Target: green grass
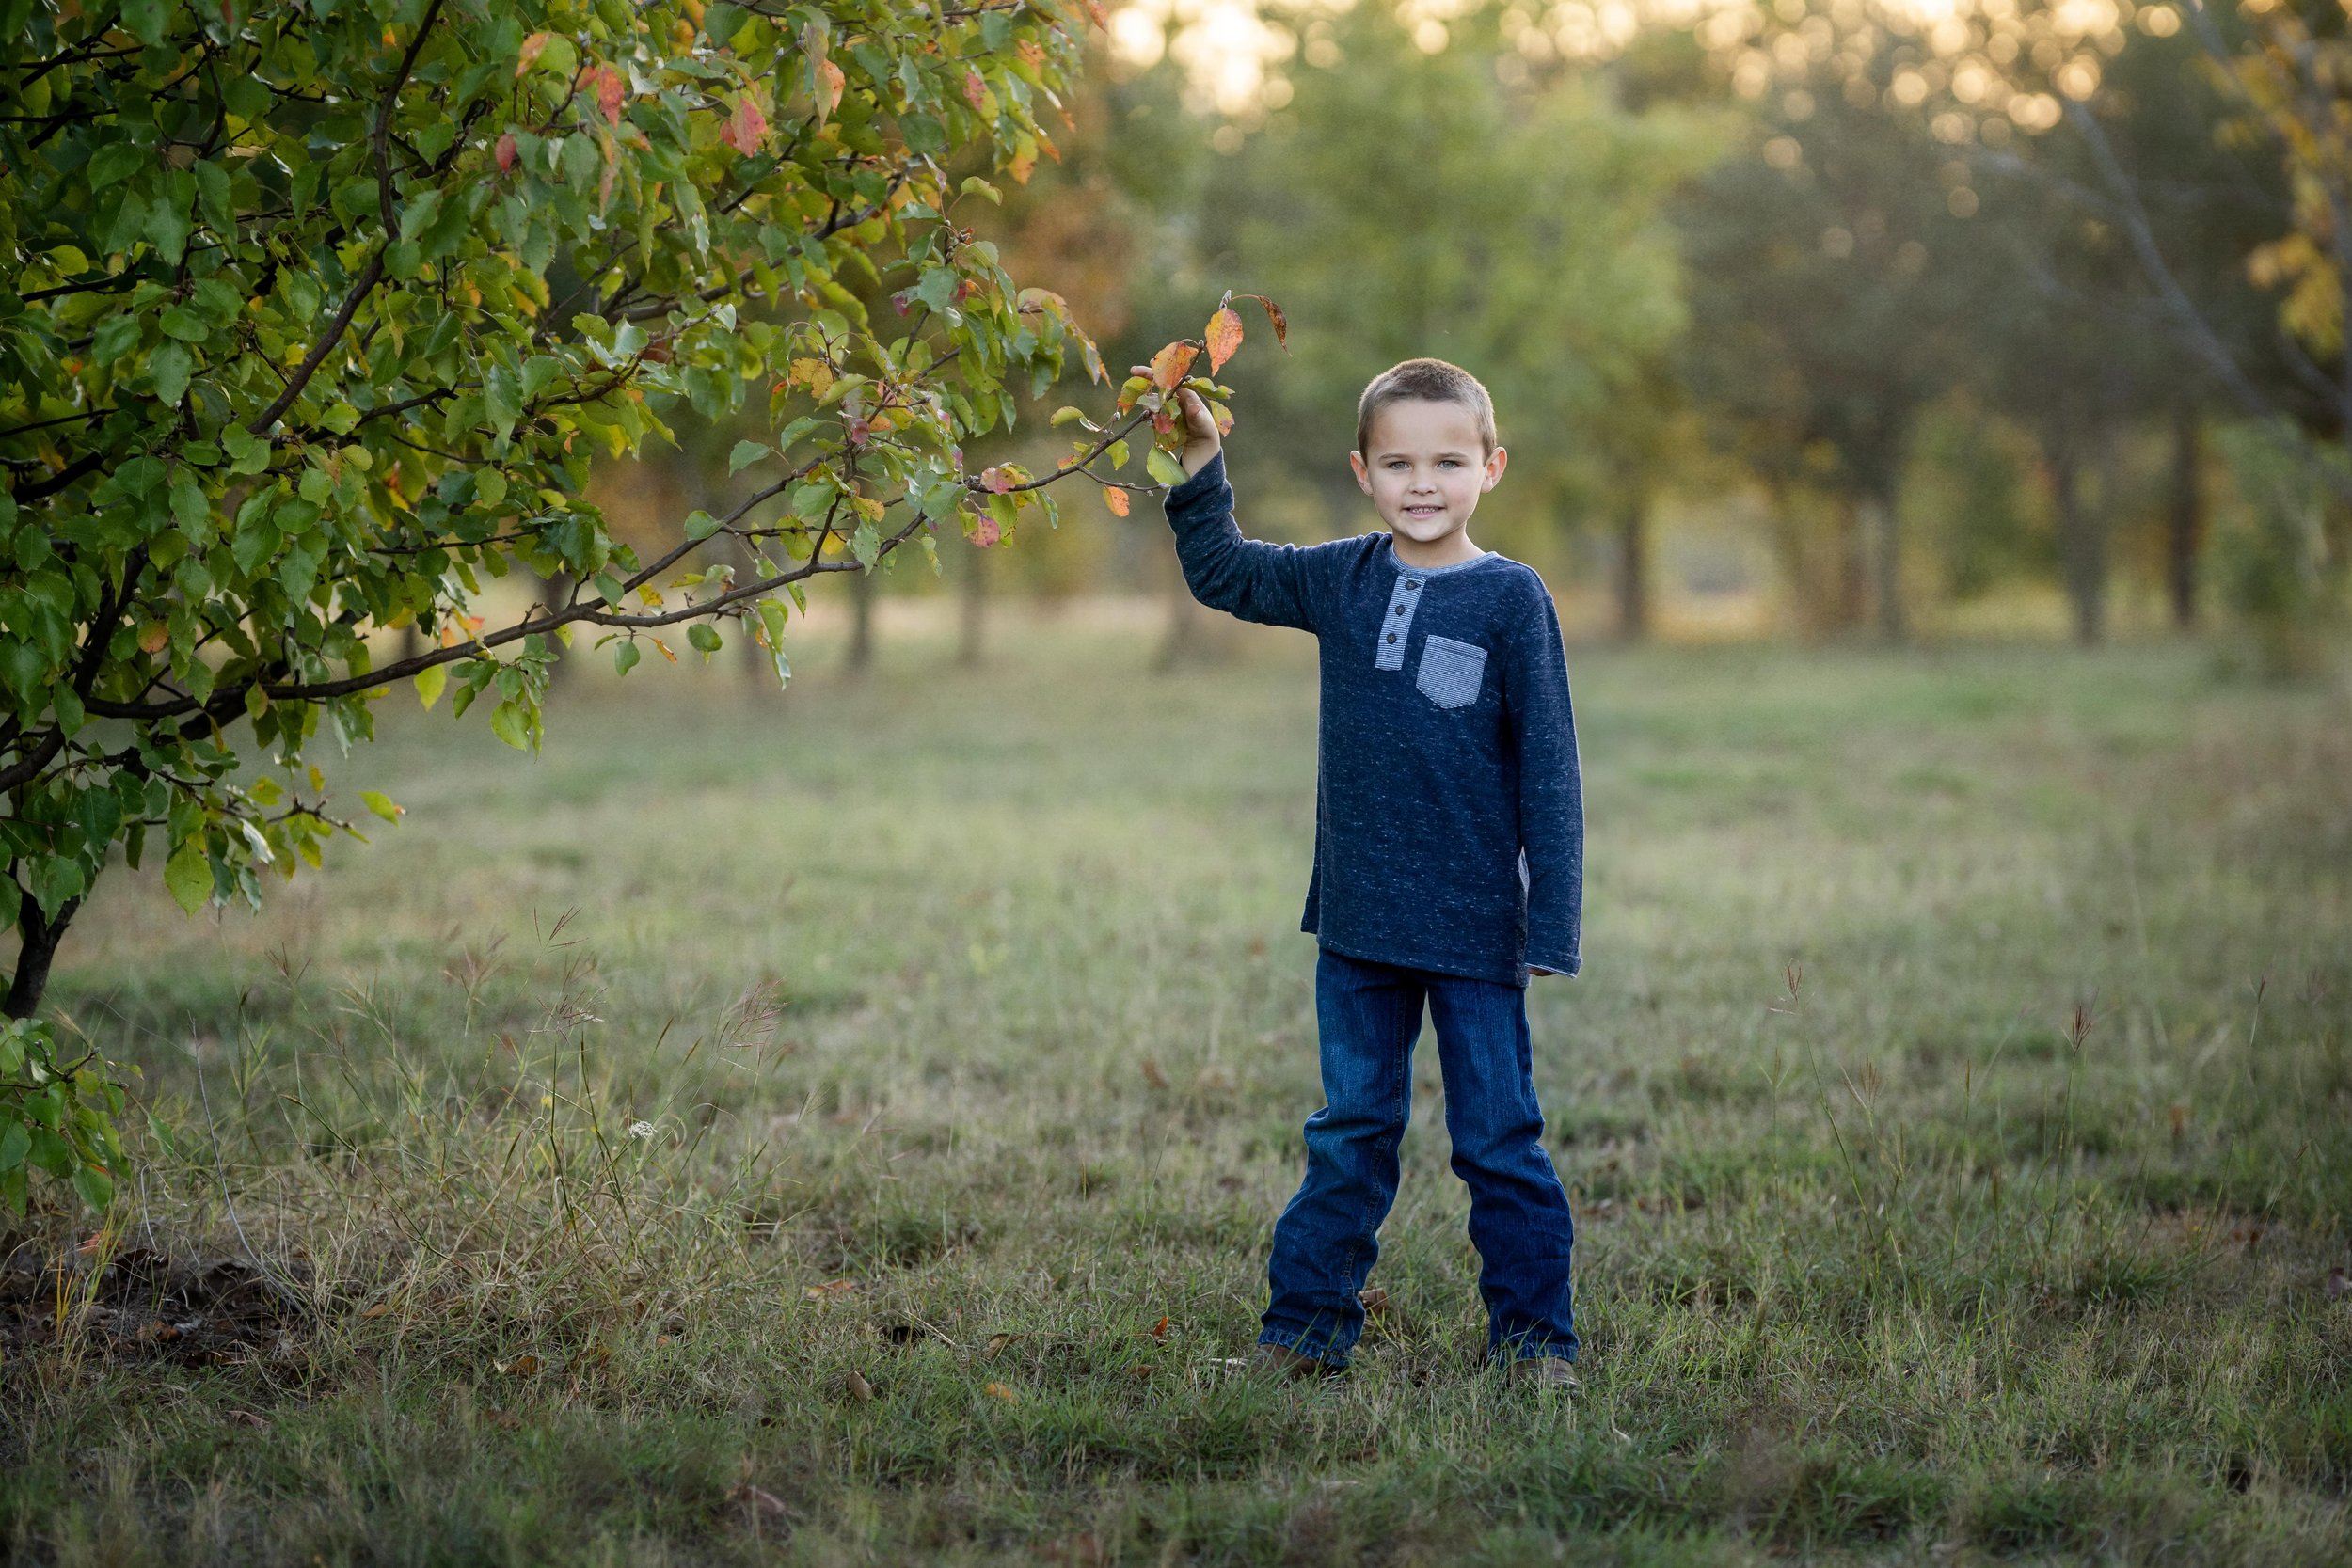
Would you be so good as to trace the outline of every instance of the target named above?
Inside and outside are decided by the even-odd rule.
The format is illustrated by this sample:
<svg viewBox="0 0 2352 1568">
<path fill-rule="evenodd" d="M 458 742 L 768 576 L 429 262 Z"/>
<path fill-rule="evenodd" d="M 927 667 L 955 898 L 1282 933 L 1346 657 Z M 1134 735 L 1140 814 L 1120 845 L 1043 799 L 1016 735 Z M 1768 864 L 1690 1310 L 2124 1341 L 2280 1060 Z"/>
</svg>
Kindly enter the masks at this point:
<svg viewBox="0 0 2352 1568">
<path fill-rule="evenodd" d="M 1426 1048 L 1405 1182 L 1375 1278 L 1391 1295 L 1347 1380 L 1266 1390 L 1221 1375 L 1254 1335 L 1270 1219 L 1295 1182 L 1315 1093 L 1311 941 L 1295 932 L 1312 826 L 1313 668 L 1304 639 L 1249 635 L 1232 662 L 1155 678 L 1142 636 L 1042 626 L 978 673 L 902 643 L 862 689 L 817 671 L 779 701 L 721 671 L 565 692 L 536 762 L 398 697 L 345 776 L 389 789 L 409 815 L 249 915 L 184 922 L 148 877 L 115 875 L 69 939 L 53 1001 L 108 1052 L 135 1062 L 170 1148 L 148 1135 L 118 1244 L 271 1261 L 312 1308 L 274 1344 L 193 1367 L 64 1332 L 0 1364 L 0 1540 L 23 1559 L 64 1562 L 1714 1562 L 1781 1559 L 2304 1564 L 2352 1555 L 2352 1304 L 2326 1294 L 2352 1220 L 2352 724 L 2341 693 L 2219 685 L 2195 649 L 1577 653 L 1573 657 L 1591 815 L 1585 976 L 1531 991 L 1539 1085 L 1578 1213 L 1583 1394 L 1539 1403 L 1478 1371 L 1485 1333 Z M 24 1227 L 19 1246 L 64 1251 L 75 1222 L 60 1212 Z"/>
</svg>

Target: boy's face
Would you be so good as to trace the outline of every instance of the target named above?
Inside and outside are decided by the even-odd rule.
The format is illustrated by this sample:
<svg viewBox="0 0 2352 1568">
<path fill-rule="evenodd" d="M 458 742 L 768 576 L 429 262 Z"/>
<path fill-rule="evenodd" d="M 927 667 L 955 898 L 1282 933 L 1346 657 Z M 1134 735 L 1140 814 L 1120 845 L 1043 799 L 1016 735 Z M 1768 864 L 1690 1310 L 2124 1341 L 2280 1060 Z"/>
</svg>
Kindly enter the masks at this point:
<svg viewBox="0 0 2352 1568">
<path fill-rule="evenodd" d="M 1396 533 L 1426 546 L 1464 529 L 1482 494 L 1500 481 L 1507 454 L 1499 445 L 1490 454 L 1486 452 L 1472 410 L 1455 402 L 1404 399 L 1385 404 L 1375 412 L 1369 432 L 1370 451 L 1351 452 L 1351 464 L 1360 487 L 1372 498 L 1382 520 Z"/>
</svg>

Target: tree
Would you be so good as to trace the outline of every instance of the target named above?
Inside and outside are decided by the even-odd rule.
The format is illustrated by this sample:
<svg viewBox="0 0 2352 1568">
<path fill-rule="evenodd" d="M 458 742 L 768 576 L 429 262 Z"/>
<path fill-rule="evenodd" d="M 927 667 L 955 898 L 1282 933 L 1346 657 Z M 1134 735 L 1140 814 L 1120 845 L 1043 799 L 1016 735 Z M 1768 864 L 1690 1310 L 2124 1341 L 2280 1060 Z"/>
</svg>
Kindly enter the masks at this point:
<svg viewBox="0 0 2352 1568">
<path fill-rule="evenodd" d="M 1717 152 L 1706 118 L 1674 108 L 1636 116 L 1616 105 L 1600 77 L 1528 74 L 1524 58 L 1497 40 L 1491 16 L 1462 16 L 1434 52 L 1386 8 L 1365 7 L 1318 24 L 1330 64 L 1296 67 L 1290 99 L 1208 182 L 1200 201 L 1196 251 L 1216 273 L 1253 277 L 1302 324 L 1297 355 L 1252 373 L 1252 437 L 1237 461 L 1298 468 L 1297 452 L 1323 453 L 1310 473 L 1335 512 L 1361 503 L 1343 454 L 1354 443 L 1353 406 L 1367 380 L 1400 358 L 1430 354 L 1461 362 L 1489 386 L 1513 459 L 1509 483 L 1481 508 L 1503 534 L 1556 533 L 1562 519 L 1602 518 L 1612 527 L 1661 480 L 1662 444 L 1650 438 L 1672 413 L 1671 378 L 1659 372 L 1685 322 L 1677 258 L 1663 211 L 1668 195 Z M 1410 135 L 1368 133 L 1376 125 L 1410 126 Z"/>
<path fill-rule="evenodd" d="M 774 657 L 806 578 L 858 570 L 947 526 L 993 540 L 1051 502 L 1053 474 L 964 469 L 961 443 L 1011 419 L 1016 390 L 1041 391 L 1073 356 L 1101 365 L 1058 296 L 1020 287 L 955 214 L 994 185 L 946 172 L 959 150 L 984 146 L 1017 182 L 1055 149 L 1046 123 L 1087 13 L 1020 0 L 930 8 L 892 0 L 755 7 L 605 0 L 364 0 L 340 7 L 12 2 L 0 63 L 12 112 L 0 120 L 0 778 L 8 859 L 0 901 L 21 942 L 7 1010 L 36 1008 L 57 941 L 119 845 L 131 865 L 155 855 L 179 903 L 259 896 L 264 870 L 289 876 L 353 827 L 304 756 L 322 730 L 346 747 L 372 735 L 371 704 L 399 682 L 459 713 L 479 701 L 501 739 L 535 747 L 552 646 L 590 630 L 624 672 L 678 630 L 707 659 L 732 634 Z M 663 437 L 676 410 L 723 415 L 764 389 L 768 436 L 738 443 L 729 463 L 761 483 L 722 516 L 697 511 L 661 548 L 617 542 L 581 493 L 590 458 Z M 474 612 L 483 581 L 521 568 L 569 590 L 495 627 Z M 1156 387 L 1081 448 L 1097 464 L 1157 407 Z M 369 633 L 414 626 L 424 645 L 375 664 Z"/>
</svg>

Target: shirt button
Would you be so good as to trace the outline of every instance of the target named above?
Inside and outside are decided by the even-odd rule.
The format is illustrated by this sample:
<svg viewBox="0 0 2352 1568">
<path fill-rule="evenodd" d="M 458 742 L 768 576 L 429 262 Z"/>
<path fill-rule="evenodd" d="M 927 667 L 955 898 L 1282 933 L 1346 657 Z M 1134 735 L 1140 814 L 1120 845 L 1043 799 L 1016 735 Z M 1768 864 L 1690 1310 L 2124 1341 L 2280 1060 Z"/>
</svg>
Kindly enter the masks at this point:
<svg viewBox="0 0 2352 1568">
<path fill-rule="evenodd" d="M 1401 603 L 1394 607 L 1394 613 L 1401 615 L 1405 613 L 1406 607 Z"/>
<path fill-rule="evenodd" d="M 1417 590 L 1419 585 L 1418 581 L 1408 580 L 1406 584 L 1406 590 Z"/>
<path fill-rule="evenodd" d="M 1397 638 L 1396 633 L 1388 633 L 1386 639 L 1389 643 L 1392 643 L 1396 641 Z"/>
</svg>

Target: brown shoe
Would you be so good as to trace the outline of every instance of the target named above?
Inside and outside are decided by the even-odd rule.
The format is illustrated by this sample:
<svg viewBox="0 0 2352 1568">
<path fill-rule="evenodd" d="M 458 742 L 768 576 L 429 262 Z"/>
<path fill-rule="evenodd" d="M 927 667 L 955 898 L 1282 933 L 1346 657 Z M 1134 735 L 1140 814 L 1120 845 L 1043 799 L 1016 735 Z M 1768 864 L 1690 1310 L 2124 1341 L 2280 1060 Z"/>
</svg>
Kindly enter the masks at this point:
<svg viewBox="0 0 2352 1568">
<path fill-rule="evenodd" d="M 1504 1364 L 1506 1381 L 1513 1386 L 1525 1386 L 1573 1393 L 1581 1390 L 1581 1383 L 1571 1363 L 1559 1356 L 1540 1354 L 1516 1358 Z"/>
<path fill-rule="evenodd" d="M 1247 1363 L 1249 1373 L 1254 1376 L 1286 1379 L 1336 1375 L 1342 1369 L 1288 1346 L 1262 1341 L 1253 1347 Z"/>
</svg>

